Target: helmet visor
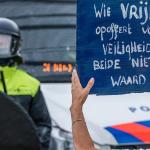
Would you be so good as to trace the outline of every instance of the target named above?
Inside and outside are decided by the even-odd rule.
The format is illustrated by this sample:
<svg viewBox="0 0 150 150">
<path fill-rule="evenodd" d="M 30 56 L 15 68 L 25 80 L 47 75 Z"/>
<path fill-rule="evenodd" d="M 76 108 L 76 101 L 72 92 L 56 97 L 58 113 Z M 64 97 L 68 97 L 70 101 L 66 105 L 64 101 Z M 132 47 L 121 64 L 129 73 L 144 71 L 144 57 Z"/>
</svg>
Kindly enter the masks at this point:
<svg viewBox="0 0 150 150">
<path fill-rule="evenodd" d="M 10 52 L 11 43 L 11 39 L 12 37 L 10 35 L 0 34 L 0 57 L 5 56 L 11 55 Z"/>
</svg>

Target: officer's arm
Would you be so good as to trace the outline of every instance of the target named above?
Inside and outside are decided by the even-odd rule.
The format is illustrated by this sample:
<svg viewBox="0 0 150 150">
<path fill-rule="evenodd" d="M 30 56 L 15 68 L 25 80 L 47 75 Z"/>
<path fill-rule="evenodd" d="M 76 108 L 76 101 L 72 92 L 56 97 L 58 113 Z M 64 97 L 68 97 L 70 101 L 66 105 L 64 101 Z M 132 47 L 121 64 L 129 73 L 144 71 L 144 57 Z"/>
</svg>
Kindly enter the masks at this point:
<svg viewBox="0 0 150 150">
<path fill-rule="evenodd" d="M 42 149 L 43 150 L 48 150 L 50 140 L 51 128 L 51 121 L 50 116 L 47 109 L 43 95 L 40 89 L 39 89 L 37 93 L 33 99 L 31 106 L 30 114 L 33 120 L 36 125 L 37 129 L 37 132 L 41 143 Z"/>
<path fill-rule="evenodd" d="M 77 150 L 97 150 L 94 148 L 94 144 L 92 140 L 88 131 L 84 117 L 82 110 L 83 105 L 85 102 L 87 98 L 88 94 L 94 83 L 94 79 L 91 79 L 85 88 L 82 88 L 77 74 L 75 70 L 72 75 L 72 104 L 70 110 L 71 110 L 72 124 L 72 130 L 74 142 L 75 148 Z"/>
</svg>

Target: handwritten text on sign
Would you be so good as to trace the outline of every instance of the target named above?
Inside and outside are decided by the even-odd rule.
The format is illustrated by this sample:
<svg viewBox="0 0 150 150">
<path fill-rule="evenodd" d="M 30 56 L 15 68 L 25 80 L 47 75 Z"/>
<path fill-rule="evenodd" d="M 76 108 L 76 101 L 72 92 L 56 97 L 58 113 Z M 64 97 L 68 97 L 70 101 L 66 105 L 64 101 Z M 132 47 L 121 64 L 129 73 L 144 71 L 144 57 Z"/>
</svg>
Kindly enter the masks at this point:
<svg viewBox="0 0 150 150">
<path fill-rule="evenodd" d="M 96 81 L 91 93 L 98 94 L 120 94 L 134 92 L 143 92 L 150 91 L 150 1 L 128 0 L 87 0 L 78 0 L 77 29 L 77 61 L 79 74 L 82 85 L 85 86 L 88 81 L 90 77 L 94 77 Z"/>
</svg>

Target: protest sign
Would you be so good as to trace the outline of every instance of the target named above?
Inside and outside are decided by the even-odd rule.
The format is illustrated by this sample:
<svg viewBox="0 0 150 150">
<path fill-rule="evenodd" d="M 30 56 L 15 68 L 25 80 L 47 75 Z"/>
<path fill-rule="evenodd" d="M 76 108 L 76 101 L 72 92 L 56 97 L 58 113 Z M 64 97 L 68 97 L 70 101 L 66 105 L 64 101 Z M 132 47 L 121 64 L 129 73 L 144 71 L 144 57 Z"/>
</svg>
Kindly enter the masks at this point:
<svg viewBox="0 0 150 150">
<path fill-rule="evenodd" d="M 150 92 L 150 1 L 128 0 L 87 0 L 78 0 L 77 9 L 77 61 L 78 71 L 81 82 L 84 87 L 90 78 L 91 77 L 95 77 L 95 84 L 90 93 L 96 94 L 107 95 L 118 94 L 122 94 L 134 92 Z"/>
</svg>

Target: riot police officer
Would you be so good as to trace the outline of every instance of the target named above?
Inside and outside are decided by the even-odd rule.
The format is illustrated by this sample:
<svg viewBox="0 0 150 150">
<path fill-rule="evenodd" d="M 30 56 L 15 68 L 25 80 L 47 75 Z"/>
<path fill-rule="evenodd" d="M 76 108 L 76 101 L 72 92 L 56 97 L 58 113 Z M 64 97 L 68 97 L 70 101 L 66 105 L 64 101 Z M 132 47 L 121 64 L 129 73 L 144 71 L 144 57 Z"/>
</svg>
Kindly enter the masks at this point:
<svg viewBox="0 0 150 150">
<path fill-rule="evenodd" d="M 19 28 L 17 24 L 11 20 L 6 18 L 0 18 L 0 72 L 1 76 L 0 87 L 0 91 L 5 93 L 12 98 L 16 102 L 20 104 L 27 112 L 32 119 L 36 127 L 37 133 L 38 136 L 41 144 L 42 150 L 48 150 L 50 138 L 51 128 L 51 121 L 45 102 L 44 98 L 40 89 L 40 82 L 36 79 L 31 76 L 24 71 L 20 69 L 18 69 L 18 65 L 22 63 L 22 58 L 20 54 L 21 37 Z"/>
</svg>

